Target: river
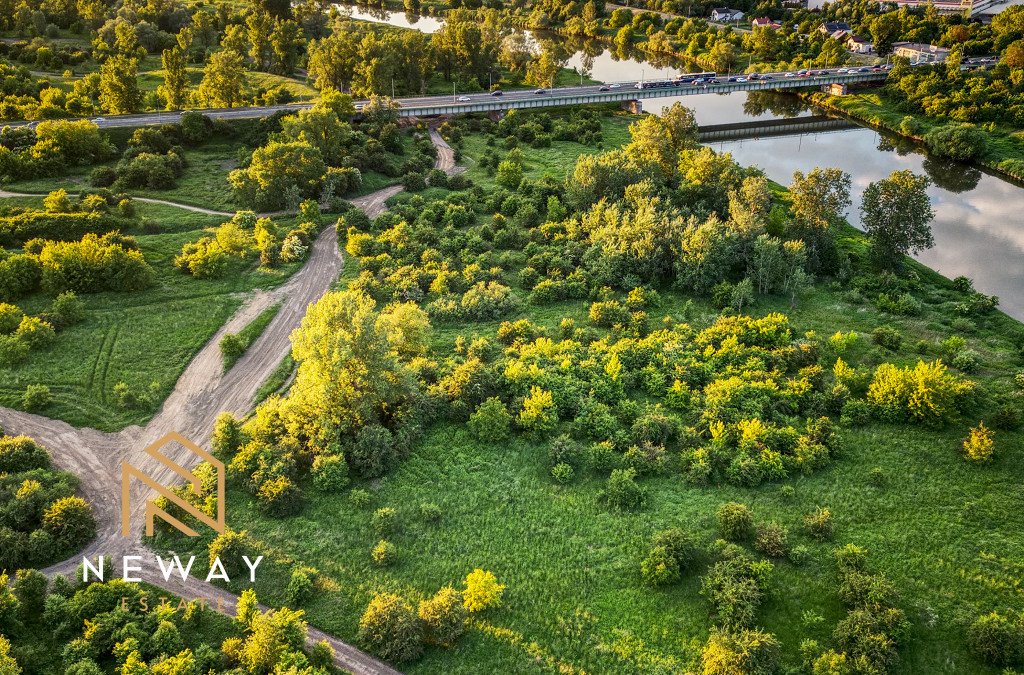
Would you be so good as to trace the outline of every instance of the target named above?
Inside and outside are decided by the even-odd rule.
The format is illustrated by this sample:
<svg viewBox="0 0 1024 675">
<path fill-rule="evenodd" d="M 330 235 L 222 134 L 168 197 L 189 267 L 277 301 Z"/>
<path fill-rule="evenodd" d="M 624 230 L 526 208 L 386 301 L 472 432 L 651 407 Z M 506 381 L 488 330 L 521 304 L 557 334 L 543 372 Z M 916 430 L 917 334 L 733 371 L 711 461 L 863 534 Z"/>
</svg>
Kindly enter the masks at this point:
<svg viewBox="0 0 1024 675">
<path fill-rule="evenodd" d="M 1014 183 L 970 166 L 929 157 L 920 149 L 863 126 L 855 129 L 712 143 L 716 150 L 731 153 L 740 164 L 760 167 L 770 179 L 788 185 L 794 171 L 808 172 L 816 167 L 838 167 L 852 176 L 854 205 L 846 216 L 853 225 L 860 225 L 859 202 L 866 186 L 896 170 L 908 169 L 931 176 L 933 183 L 928 192 L 936 215 L 932 225 L 936 246 L 915 256 L 921 262 L 951 278 L 962 275 L 972 278 L 978 291 L 999 296 L 1001 309 L 1011 316 L 1024 321 L 1024 207 L 1024 189 Z M 645 100 L 646 110 L 655 113 L 678 100 L 693 109 L 700 125 L 811 114 L 791 96 L 772 97 L 740 93 L 724 95 L 704 95 Z M 592 78 L 602 81 L 625 81 L 662 74 L 673 75 L 681 71 L 671 67 L 656 67 L 637 58 L 620 60 L 609 50 L 591 44 L 569 56 L 568 68 L 584 67 Z M 441 24 L 439 19 L 424 16 L 413 22 L 404 14 L 352 10 L 353 17 L 432 32 Z"/>
</svg>

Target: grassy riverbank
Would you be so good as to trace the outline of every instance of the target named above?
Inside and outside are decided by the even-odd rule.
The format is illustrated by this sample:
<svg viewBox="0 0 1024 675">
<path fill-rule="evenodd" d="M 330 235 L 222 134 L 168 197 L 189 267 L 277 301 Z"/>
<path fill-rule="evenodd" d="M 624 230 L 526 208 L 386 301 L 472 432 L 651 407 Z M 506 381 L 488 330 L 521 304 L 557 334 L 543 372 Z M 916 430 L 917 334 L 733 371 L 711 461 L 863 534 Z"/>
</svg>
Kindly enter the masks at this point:
<svg viewBox="0 0 1024 675">
<path fill-rule="evenodd" d="M 878 89 L 839 97 L 817 92 L 805 97 L 815 105 L 900 136 L 924 144 L 924 137 L 930 130 L 952 123 L 946 120 L 939 120 L 925 115 L 902 112 L 894 102 L 885 98 Z M 1024 131 L 996 127 L 982 130 L 986 137 L 986 153 L 974 161 L 985 167 L 1018 180 L 1024 180 Z M 914 121 L 908 125 L 904 120 L 908 118 Z M 908 127 L 913 129 L 915 133 L 908 133 Z"/>
</svg>

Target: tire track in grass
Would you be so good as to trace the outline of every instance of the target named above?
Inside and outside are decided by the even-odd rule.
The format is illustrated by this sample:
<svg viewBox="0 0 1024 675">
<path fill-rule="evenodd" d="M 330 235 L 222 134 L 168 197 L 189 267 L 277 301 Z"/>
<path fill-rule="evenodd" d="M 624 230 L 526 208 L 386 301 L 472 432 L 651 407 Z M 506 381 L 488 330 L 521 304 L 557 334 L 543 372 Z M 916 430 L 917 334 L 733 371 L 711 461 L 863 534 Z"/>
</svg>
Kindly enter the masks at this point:
<svg viewBox="0 0 1024 675">
<path fill-rule="evenodd" d="M 106 341 L 105 347 L 106 357 L 104 360 L 101 378 L 101 400 L 107 404 L 107 393 L 111 390 L 108 386 L 108 376 L 111 362 L 113 358 L 113 353 L 116 342 L 121 329 L 121 324 L 115 324 L 110 339 Z"/>
<path fill-rule="evenodd" d="M 106 316 L 101 319 L 101 325 L 105 325 L 99 345 L 92 363 L 87 382 L 87 387 L 88 391 L 95 393 L 95 382 L 98 369 L 110 331 L 109 319 Z M 100 392 L 102 401 L 102 392 Z"/>
</svg>

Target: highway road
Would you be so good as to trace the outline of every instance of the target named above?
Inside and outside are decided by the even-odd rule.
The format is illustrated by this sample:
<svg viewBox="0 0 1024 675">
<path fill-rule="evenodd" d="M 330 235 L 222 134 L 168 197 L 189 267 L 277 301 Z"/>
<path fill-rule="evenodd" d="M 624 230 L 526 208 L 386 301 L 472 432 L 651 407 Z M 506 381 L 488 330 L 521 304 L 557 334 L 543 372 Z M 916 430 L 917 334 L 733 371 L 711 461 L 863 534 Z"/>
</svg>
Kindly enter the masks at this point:
<svg viewBox="0 0 1024 675">
<path fill-rule="evenodd" d="M 403 97 L 396 99 L 405 115 L 426 116 L 441 114 L 453 114 L 519 107 L 537 108 L 564 105 L 577 105 L 628 100 L 635 94 L 637 98 L 644 98 L 725 93 L 744 90 L 791 89 L 834 83 L 860 83 L 883 80 L 891 66 L 830 68 L 783 72 L 724 75 L 694 83 L 684 75 L 672 86 L 638 89 L 636 80 L 621 82 L 531 90 L 527 89 L 503 91 L 500 96 L 485 92 L 481 93 Z M 99 116 L 91 119 L 101 128 L 148 126 L 179 122 L 182 111 L 167 111 L 115 116 Z M 311 103 L 196 110 L 214 119 L 247 119 L 263 117 L 279 111 L 296 111 L 311 107 Z M 994 65 L 995 57 L 964 60 L 963 69 L 973 69 Z M 366 104 L 367 100 L 356 100 L 357 110 Z M 12 122 L 9 126 L 21 126 L 35 122 Z M 647 80 L 648 85 L 666 80 Z"/>
</svg>

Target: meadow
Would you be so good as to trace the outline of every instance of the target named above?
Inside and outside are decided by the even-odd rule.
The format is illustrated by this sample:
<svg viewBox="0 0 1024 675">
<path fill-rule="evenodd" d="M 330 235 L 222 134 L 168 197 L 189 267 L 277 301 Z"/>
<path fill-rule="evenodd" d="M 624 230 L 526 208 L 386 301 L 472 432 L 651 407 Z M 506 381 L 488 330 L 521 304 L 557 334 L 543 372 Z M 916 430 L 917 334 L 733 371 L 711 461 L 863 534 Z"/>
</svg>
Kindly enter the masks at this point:
<svg viewBox="0 0 1024 675">
<path fill-rule="evenodd" d="M 960 421 L 939 430 L 877 421 L 840 428 L 838 457 L 825 469 L 752 488 L 719 482 L 699 487 L 672 473 L 644 479 L 648 499 L 643 510 L 616 513 L 600 501 L 606 481 L 595 471 L 580 472 L 566 485 L 553 481 L 546 464 L 550 445 L 520 435 L 494 442 L 473 438 L 465 424 L 439 421 L 393 473 L 371 480 L 355 480 L 350 493 L 311 493 L 296 516 L 272 518 L 237 483 L 229 490 L 228 527 L 244 532 L 269 559 L 255 588 L 270 603 L 287 603 L 289 575 L 300 566 L 315 568 L 317 592 L 301 604 L 313 624 L 346 639 L 356 639 L 358 617 L 375 592 L 395 592 L 416 603 L 447 583 L 457 587 L 473 568 L 489 569 L 507 586 L 502 605 L 469 620 L 467 634 L 451 649 L 429 649 L 421 660 L 401 667 L 409 673 L 546 672 L 684 672 L 697 667 L 712 622 L 698 579 L 714 560 L 713 543 L 720 535 L 714 513 L 730 500 L 750 506 L 758 523 L 777 522 L 789 529 L 791 547 L 806 547 L 805 559 L 778 559 L 757 623 L 781 641 L 784 670 L 801 669 L 800 642 L 812 638 L 826 645 L 846 610 L 839 597 L 834 550 L 849 542 L 868 549 L 872 567 L 892 580 L 911 625 L 893 673 L 997 673 L 969 652 L 963 635 L 974 617 L 995 609 L 1019 611 L 1024 606 L 1019 578 L 1024 561 L 1020 486 L 1024 470 L 1021 431 L 996 431 L 996 461 L 981 466 L 964 461 L 961 445 L 968 428 L 991 413 L 996 398 L 1017 396 L 1013 378 L 1021 364 L 1021 325 L 998 312 L 966 324 L 952 312 L 959 294 L 950 281 L 911 261 L 923 310 L 915 316 L 894 315 L 839 282 L 819 282 L 792 308 L 788 299 L 762 296 L 746 311 L 756 317 L 779 311 L 789 315 L 794 335 L 859 334 L 843 360 L 869 368 L 883 362 L 907 365 L 942 357 L 942 341 L 960 334 L 984 365 L 970 376 L 982 385 L 978 398 Z M 654 589 L 642 581 L 639 564 L 654 533 L 672 526 L 691 531 L 704 553 L 678 585 Z M 550 147 L 525 151 L 525 176 L 563 178 L 579 155 L 595 149 L 557 140 Z M 666 289 L 650 320 L 671 316 L 698 328 L 712 324 L 720 313 L 708 300 Z M 524 307 L 506 320 L 525 317 L 556 335 L 563 318 L 587 326 L 589 301 L 565 301 Z M 428 356 L 441 359 L 454 352 L 457 337 L 493 336 L 501 321 L 443 322 L 433 328 Z M 373 530 L 373 511 L 385 507 L 397 510 L 397 531 L 387 537 L 399 550 L 396 564 L 383 568 L 371 561 L 370 550 L 381 536 Z M 461 144 L 469 178 L 489 191 L 496 184 L 476 162 L 492 147 L 483 135 L 468 135 Z M 803 517 L 821 507 L 830 509 L 835 525 L 834 539 L 822 542 L 808 533 Z M 622 115 L 602 118 L 603 148 L 623 143 L 630 118 Z M 871 331 L 885 324 L 902 334 L 902 346 L 892 351 L 871 343 Z M 157 546 L 200 550 L 211 538 L 187 542 L 162 534 Z M 846 226 L 839 245 L 848 251 L 864 247 L 863 235 Z M 441 509 L 438 522 L 426 517 L 425 503 Z M 342 282 L 359 272 L 350 256 Z M 430 188 L 423 198 L 442 197 L 444 190 Z"/>
</svg>

